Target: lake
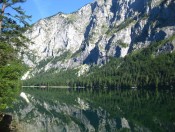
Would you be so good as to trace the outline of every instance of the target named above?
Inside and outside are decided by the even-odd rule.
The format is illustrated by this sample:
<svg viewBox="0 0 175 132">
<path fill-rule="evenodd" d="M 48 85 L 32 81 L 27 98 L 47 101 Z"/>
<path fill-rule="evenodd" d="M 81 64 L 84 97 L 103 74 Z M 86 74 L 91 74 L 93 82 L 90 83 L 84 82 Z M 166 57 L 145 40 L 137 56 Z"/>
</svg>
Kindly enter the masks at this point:
<svg viewBox="0 0 175 132">
<path fill-rule="evenodd" d="M 6 111 L 13 114 L 17 125 L 18 131 L 24 132 L 92 132 L 111 132 L 122 131 L 155 132 L 155 131 L 162 132 L 175 132 L 175 93 L 168 91 L 159 91 L 133 90 L 115 90 L 109 91 L 106 89 L 101 90 L 83 89 L 57 89 L 53 88 L 47 89 L 27 88 L 23 88 L 23 92 L 25 92 L 30 103 L 28 103 L 20 97 L 15 103 L 13 108 L 6 109 L 8 110 Z"/>
</svg>

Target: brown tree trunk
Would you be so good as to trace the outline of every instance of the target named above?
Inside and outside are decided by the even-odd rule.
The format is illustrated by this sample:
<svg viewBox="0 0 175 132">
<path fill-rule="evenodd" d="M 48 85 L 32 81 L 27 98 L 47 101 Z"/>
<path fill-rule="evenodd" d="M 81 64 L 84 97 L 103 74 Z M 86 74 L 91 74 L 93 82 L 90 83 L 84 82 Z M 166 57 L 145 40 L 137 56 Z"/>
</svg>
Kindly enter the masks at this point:
<svg viewBox="0 0 175 132">
<path fill-rule="evenodd" d="M 3 18 L 0 18 L 0 34 L 1 36 L 2 28 L 2 23 L 4 15 L 4 12 L 6 7 L 6 3 L 3 3 L 2 6 L 0 16 Z"/>
</svg>

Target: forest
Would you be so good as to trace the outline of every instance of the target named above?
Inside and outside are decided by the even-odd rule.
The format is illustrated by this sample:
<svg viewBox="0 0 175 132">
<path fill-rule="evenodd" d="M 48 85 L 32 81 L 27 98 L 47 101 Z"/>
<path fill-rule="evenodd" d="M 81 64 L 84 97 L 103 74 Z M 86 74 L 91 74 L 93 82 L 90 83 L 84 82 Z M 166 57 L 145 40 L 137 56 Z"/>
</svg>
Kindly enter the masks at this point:
<svg viewBox="0 0 175 132">
<path fill-rule="evenodd" d="M 83 87 L 96 89 L 101 88 L 116 89 L 120 88 L 125 89 L 129 88 L 150 89 L 165 89 L 174 90 L 175 82 L 175 52 L 171 52 L 167 51 L 159 52 L 160 48 L 164 46 L 171 43 L 175 38 L 175 35 L 174 35 L 164 40 L 152 42 L 149 46 L 143 49 L 133 51 L 129 54 L 123 58 L 119 58 L 111 57 L 109 63 L 108 63 L 101 67 L 96 66 L 92 66 L 87 74 L 77 77 L 78 70 L 63 70 L 57 73 L 54 73 L 55 68 L 45 73 L 41 73 L 37 75 L 37 76 L 23 82 L 25 86 L 26 85 L 56 85 L 64 85 L 74 87 L 83 86 Z"/>
</svg>

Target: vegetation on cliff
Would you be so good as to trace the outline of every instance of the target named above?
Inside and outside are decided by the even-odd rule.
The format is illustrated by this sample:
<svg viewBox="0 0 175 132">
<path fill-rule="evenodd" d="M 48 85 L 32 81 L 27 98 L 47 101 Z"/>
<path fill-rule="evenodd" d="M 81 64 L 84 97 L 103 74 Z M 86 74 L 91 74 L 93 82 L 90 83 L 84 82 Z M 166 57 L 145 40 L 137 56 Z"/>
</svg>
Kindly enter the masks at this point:
<svg viewBox="0 0 175 132">
<path fill-rule="evenodd" d="M 61 85 L 78 86 L 82 86 L 90 88 L 104 88 L 108 87 L 109 89 L 124 88 L 129 88 L 134 87 L 150 89 L 174 89 L 175 83 L 175 68 L 174 70 L 175 64 L 175 52 L 173 51 L 169 52 L 169 51 L 160 52 L 161 47 L 168 45 L 166 44 L 171 44 L 174 39 L 175 39 L 175 35 L 171 36 L 171 37 L 161 41 L 156 42 L 152 42 L 148 47 L 143 49 L 134 51 L 123 58 L 110 58 L 110 62 L 100 68 L 97 66 L 93 66 L 87 74 L 77 77 L 77 70 L 73 70 L 63 71 L 55 73 L 51 70 L 46 73 L 40 74 L 35 77 L 25 81 L 24 82 L 25 85 Z"/>
</svg>

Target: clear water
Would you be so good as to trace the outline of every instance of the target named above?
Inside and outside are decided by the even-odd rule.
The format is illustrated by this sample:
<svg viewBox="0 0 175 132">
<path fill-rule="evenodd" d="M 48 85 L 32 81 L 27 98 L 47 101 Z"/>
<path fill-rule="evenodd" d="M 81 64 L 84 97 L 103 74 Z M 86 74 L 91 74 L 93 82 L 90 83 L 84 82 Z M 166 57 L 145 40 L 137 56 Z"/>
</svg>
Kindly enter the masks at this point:
<svg viewBox="0 0 175 132">
<path fill-rule="evenodd" d="M 102 90 L 94 91 L 90 89 L 51 89 L 38 89 L 26 88 L 22 91 L 26 93 L 30 103 L 27 103 L 23 98 L 19 98 L 12 109 L 8 109 L 7 111 L 13 114 L 17 125 L 18 131 L 33 132 L 87 132 L 92 131 L 100 132 L 131 131 L 153 131 L 153 132 L 157 131 L 161 132 L 167 131 L 171 132 L 175 131 L 175 98 L 174 93 L 165 91 L 159 92 L 135 90 L 120 90 L 112 91 Z"/>
</svg>

